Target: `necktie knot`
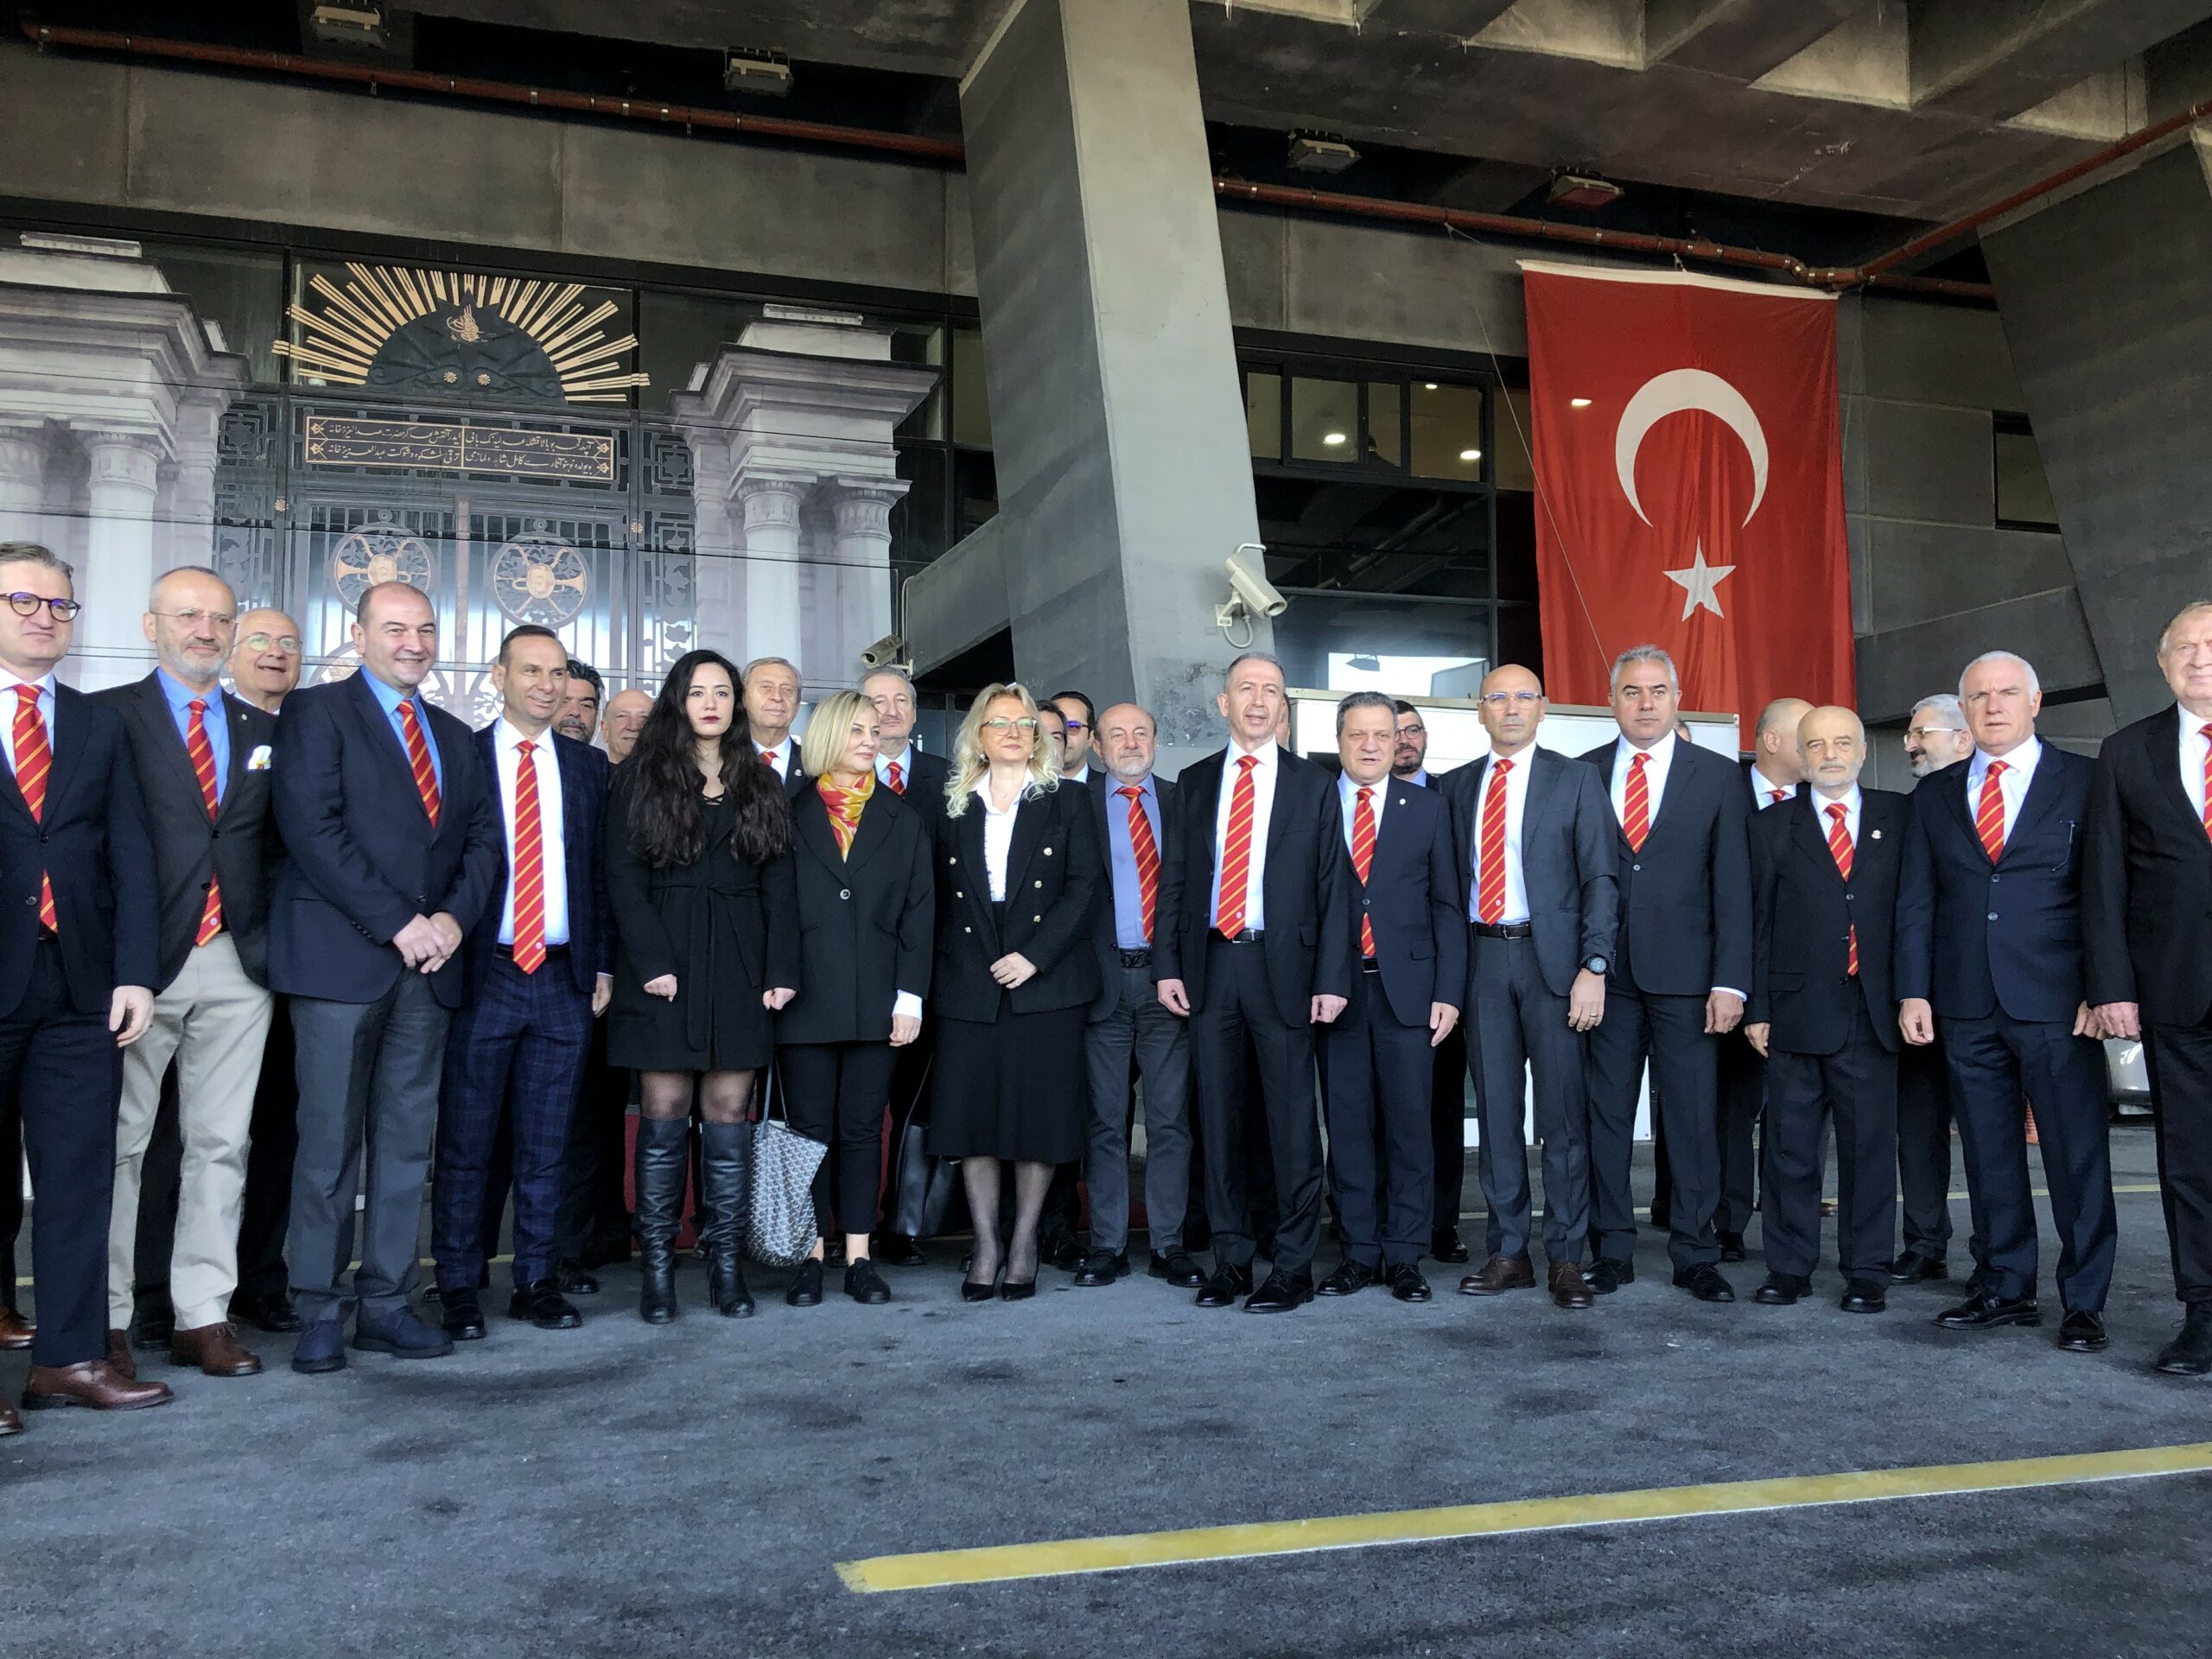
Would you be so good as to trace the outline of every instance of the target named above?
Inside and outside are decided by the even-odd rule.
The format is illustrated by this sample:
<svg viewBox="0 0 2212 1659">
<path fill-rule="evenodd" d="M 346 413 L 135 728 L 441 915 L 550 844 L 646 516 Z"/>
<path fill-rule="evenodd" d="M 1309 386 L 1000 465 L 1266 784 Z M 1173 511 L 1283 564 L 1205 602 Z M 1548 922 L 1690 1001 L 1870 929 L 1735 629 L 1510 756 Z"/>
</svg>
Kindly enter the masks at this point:
<svg viewBox="0 0 2212 1659">
<path fill-rule="evenodd" d="M 1498 775 L 1502 777 L 1509 773 L 1513 768 L 1515 763 L 1510 758 L 1500 758 L 1495 765 Z"/>
<path fill-rule="evenodd" d="M 1357 791 L 1357 798 L 1361 804 L 1365 804 L 1371 800 L 1373 791 L 1370 786 L 1362 786 Z"/>
<path fill-rule="evenodd" d="M 1141 798 L 1142 791 L 1140 786 L 1122 786 L 1116 791 L 1116 794 L 1133 802 Z"/>
<path fill-rule="evenodd" d="M 763 762 L 772 766 L 775 763 L 777 757 L 776 751 L 762 751 L 760 756 Z"/>
<path fill-rule="evenodd" d="M 1239 766 L 1243 772 L 1249 774 L 1259 765 L 1257 756 L 1247 755 L 1240 758 Z"/>
<path fill-rule="evenodd" d="M 1649 760 L 1649 753 L 1640 751 L 1633 755 L 1631 761 L 1631 769 L 1639 772 L 1644 769 Z"/>
<path fill-rule="evenodd" d="M 35 708 L 41 691 L 41 687 L 28 683 L 18 683 L 15 688 L 21 706 L 27 709 Z"/>
<path fill-rule="evenodd" d="M 2212 740 L 2212 722 L 2209 722 L 2201 728 L 2199 734 L 2205 737 L 2209 740 Z"/>
<path fill-rule="evenodd" d="M 1830 804 L 1827 809 L 1828 816 L 1840 824 L 1844 822 L 1847 815 L 1847 809 L 1845 804 L 1840 802 Z"/>
<path fill-rule="evenodd" d="M 1780 788 L 1770 788 L 1768 792 L 1770 804 L 1778 804 L 1786 798 L 1788 791 Z"/>
<path fill-rule="evenodd" d="M 187 707 L 190 712 L 196 715 L 204 715 L 207 705 L 204 699 L 196 697 L 188 701 Z"/>
<path fill-rule="evenodd" d="M 518 754 L 527 759 L 533 752 L 536 745 L 528 739 L 517 742 L 516 747 Z"/>
<path fill-rule="evenodd" d="M 2008 763 L 1999 760 L 1993 760 L 1988 764 L 1986 773 L 1987 777 L 1998 777 L 2009 769 Z"/>
</svg>

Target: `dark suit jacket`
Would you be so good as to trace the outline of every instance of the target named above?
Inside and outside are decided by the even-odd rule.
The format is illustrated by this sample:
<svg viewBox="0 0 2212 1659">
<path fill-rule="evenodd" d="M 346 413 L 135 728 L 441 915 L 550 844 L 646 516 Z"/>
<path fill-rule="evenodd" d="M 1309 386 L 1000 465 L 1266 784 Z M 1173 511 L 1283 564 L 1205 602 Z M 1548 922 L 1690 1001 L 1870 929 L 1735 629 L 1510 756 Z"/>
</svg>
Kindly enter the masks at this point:
<svg viewBox="0 0 2212 1659">
<path fill-rule="evenodd" d="M 23 1000 L 40 932 L 38 913 L 41 873 L 52 882 L 59 940 L 71 1005 L 79 1014 L 106 1015 L 118 984 L 155 988 L 160 984 L 154 856 L 138 779 L 122 716 L 113 709 L 57 682 L 49 742 L 52 753 L 42 817 L 35 821 L 10 769 L 0 807 L 0 1018 L 13 1014 Z"/>
<path fill-rule="evenodd" d="M 983 810 L 973 800 L 958 817 L 945 816 L 934 826 L 938 880 L 934 1003 L 948 1017 L 982 1022 L 995 1020 L 1004 995 L 1016 1013 L 1046 1012 L 1092 1003 L 1099 993 L 1096 959 L 1089 944 L 1091 913 L 1100 893 L 1093 802 L 1082 786 L 1069 784 L 1020 802 L 1007 862 L 1004 928 L 995 917 L 984 850 Z M 992 963 L 1018 951 L 1038 969 L 1031 980 L 1008 994 L 989 974 Z"/>
<path fill-rule="evenodd" d="M 899 798 L 920 815 L 933 834 L 934 822 L 946 813 L 944 792 L 950 772 L 949 762 L 943 757 L 923 752 L 911 745 L 901 763 L 906 769 L 906 792 Z"/>
<path fill-rule="evenodd" d="M 2015 1020 L 2070 1024 L 2087 990 L 2081 912 L 2084 842 L 2094 763 L 2046 743 L 2010 836 L 1993 869 L 1978 838 L 1966 798 L 1972 756 L 1932 775 L 1915 789 L 1900 893 L 1895 971 L 1897 997 L 1929 999 L 1939 1016 L 1974 1020 L 1999 1012 Z"/>
<path fill-rule="evenodd" d="M 1614 956 L 1619 915 L 1619 890 L 1612 850 L 1618 837 L 1602 779 L 1577 761 L 1533 744 L 1517 760 L 1530 767 L 1522 836 L 1522 869 L 1539 969 L 1554 995 L 1567 996 L 1585 961 Z M 1461 919 L 1471 915 L 1476 870 L 1475 847 L 1481 789 L 1491 761 L 1486 756 L 1447 775 L 1439 787 L 1452 808 Z"/>
<path fill-rule="evenodd" d="M 1459 1008 L 1465 1001 L 1467 936 L 1449 805 L 1438 791 L 1386 778 L 1378 788 L 1388 791 L 1368 879 L 1363 885 L 1353 869 L 1356 900 L 1372 928 L 1380 979 L 1390 1010 L 1399 1024 L 1427 1028 L 1432 1003 L 1443 1002 Z M 1355 952 L 1360 948 L 1357 918 L 1351 931 Z"/>
<path fill-rule="evenodd" d="M 1280 1018 L 1295 1027 L 1310 1025 L 1312 998 L 1319 994 L 1349 997 L 1358 955 L 1356 887 L 1343 836 L 1335 777 L 1284 749 L 1280 755 L 1262 874 L 1265 932 L 1261 943 Z M 1176 855 L 1164 864 L 1153 963 L 1154 980 L 1182 980 L 1193 1011 L 1204 1005 L 1212 894 L 1217 875 L 1216 822 L 1227 755 L 1219 750 L 1191 764 L 1177 780 L 1173 826 Z"/>
<path fill-rule="evenodd" d="M 279 716 L 272 784 L 277 823 L 288 855 L 272 890 L 270 924 L 270 986 L 280 993 L 337 1001 L 374 1002 L 394 985 L 404 964 L 390 941 L 417 914 L 450 913 L 466 933 L 478 926 L 500 876 L 505 854 L 495 779 L 486 778 L 474 734 L 456 717 L 431 707 L 426 735 L 436 747 L 442 767 L 440 823 L 433 830 L 421 801 L 403 745 L 362 673 L 336 683 L 302 688 L 286 698 Z M 431 977 L 439 1001 L 450 1009 L 462 1004 L 465 948 Z"/>
<path fill-rule="evenodd" d="M 1677 739 L 1666 785 L 1642 850 L 1632 851 L 1611 812 L 1611 784 L 1617 753 L 1626 742 L 1618 738 L 1580 757 L 1596 767 L 1612 830 L 1616 874 L 1620 886 L 1622 925 L 1618 955 L 1637 989 L 1649 995 L 1706 995 L 1714 987 L 1735 988 L 1748 995 L 1752 969 L 1748 821 L 1752 810 L 1740 766 Z"/>
<path fill-rule="evenodd" d="M 612 768 L 602 751 L 548 730 L 561 779 L 563 849 L 569 914 L 569 967 L 577 989 L 588 996 L 594 990 L 596 976 L 613 973 L 615 938 L 604 866 L 605 812 Z M 494 744 L 497 721 L 474 734 L 474 747 L 500 830 L 501 863 L 478 925 L 467 930 L 461 953 L 466 998 L 473 1001 L 494 956 L 512 874 L 505 858 L 506 830 Z"/>
<path fill-rule="evenodd" d="M 800 950 L 799 995 L 776 1016 L 776 1039 L 785 1045 L 887 1040 L 898 992 L 928 996 L 934 945 L 935 897 L 931 861 L 932 834 L 925 810 L 878 781 L 861 813 L 849 855 L 840 856 L 826 806 L 811 785 L 796 802 L 794 858 Z"/>
<path fill-rule="evenodd" d="M 2202 1023 L 2212 1005 L 2212 842 L 2183 786 L 2179 767 L 2180 711 L 2177 706 L 2134 723 L 2105 741 L 2095 766 L 2088 811 L 2082 893 L 2088 1001 L 2136 1001 L 2146 1023 L 2186 1026 Z"/>
<path fill-rule="evenodd" d="M 1808 790 L 1755 816 L 1751 836 L 1754 911 L 1754 972 L 1745 1021 L 1770 1023 L 1770 1047 L 1796 1053 L 1827 1056 L 1841 1051 L 1851 1032 L 1853 1004 L 1862 1004 L 1884 1047 L 1896 1052 L 1900 1042 L 1891 969 L 1897 891 L 1908 830 L 1906 797 L 1890 791 L 1862 788 L 1860 821 L 1847 885 L 1827 844 L 1827 801 Z M 1848 973 L 1850 931 L 1857 929 L 1860 970 L 1855 981 Z"/>
<path fill-rule="evenodd" d="M 269 888 L 282 850 L 270 806 L 272 769 L 248 769 L 255 751 L 275 743 L 276 718 L 234 696 L 223 696 L 220 703 L 228 728 L 228 764 L 217 817 L 211 822 L 189 754 L 156 674 L 92 696 L 121 714 L 130 743 L 153 845 L 160 952 L 156 992 L 174 982 L 194 948 L 211 878 L 219 878 L 225 929 L 232 935 L 245 973 L 257 984 L 267 984 Z"/>
<path fill-rule="evenodd" d="M 1100 874 L 1100 896 L 1093 910 L 1092 934 L 1099 966 L 1101 991 L 1089 1015 L 1094 1020 L 1113 1014 L 1121 1002 L 1122 983 L 1108 814 L 1119 812 L 1125 819 L 1128 803 L 1112 793 L 1120 785 L 1109 772 L 1095 773 L 1088 790 L 1096 805 L 1094 826 L 1096 834 Z M 1164 892 L 1167 866 L 1172 855 L 1170 837 L 1176 785 L 1155 773 L 1152 779 L 1158 795 L 1160 882 Z M 1155 895 L 1155 940 L 1160 929 L 1162 915 Z"/>
</svg>

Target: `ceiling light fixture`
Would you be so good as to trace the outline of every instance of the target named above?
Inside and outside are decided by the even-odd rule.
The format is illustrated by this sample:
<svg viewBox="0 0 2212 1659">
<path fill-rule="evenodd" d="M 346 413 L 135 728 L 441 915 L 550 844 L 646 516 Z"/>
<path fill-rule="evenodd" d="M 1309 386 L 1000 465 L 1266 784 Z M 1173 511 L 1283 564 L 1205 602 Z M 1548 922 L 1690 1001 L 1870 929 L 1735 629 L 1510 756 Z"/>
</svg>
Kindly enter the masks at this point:
<svg viewBox="0 0 2212 1659">
<path fill-rule="evenodd" d="M 734 93 L 780 97 L 789 95 L 794 76 L 787 54 L 772 50 L 732 49 L 724 55 L 723 79 L 726 91 Z"/>
<path fill-rule="evenodd" d="M 1325 174 L 1339 174 L 1359 162 L 1360 155 L 1340 134 L 1318 131 L 1294 131 L 1288 143 L 1287 163 L 1293 169 Z"/>
<path fill-rule="evenodd" d="M 1324 445 L 1339 446 L 1347 442 L 1347 435 L 1340 431 L 1331 431 L 1323 435 Z"/>
<path fill-rule="evenodd" d="M 1591 211 L 1607 207 L 1624 194 L 1619 186 L 1600 177 L 1563 171 L 1553 176 L 1547 198 L 1551 207 Z"/>
<path fill-rule="evenodd" d="M 1576 409 L 1581 409 L 1590 407 L 1592 400 L 1586 397 L 1578 397 L 1570 398 L 1570 407 Z"/>
<path fill-rule="evenodd" d="M 1438 383 L 1424 383 L 1423 391 L 1433 392 L 1439 390 Z"/>
<path fill-rule="evenodd" d="M 1478 448 L 1466 448 L 1459 452 L 1459 458 L 1462 461 L 1468 462 L 1478 461 L 1481 457 L 1481 451 Z"/>
</svg>

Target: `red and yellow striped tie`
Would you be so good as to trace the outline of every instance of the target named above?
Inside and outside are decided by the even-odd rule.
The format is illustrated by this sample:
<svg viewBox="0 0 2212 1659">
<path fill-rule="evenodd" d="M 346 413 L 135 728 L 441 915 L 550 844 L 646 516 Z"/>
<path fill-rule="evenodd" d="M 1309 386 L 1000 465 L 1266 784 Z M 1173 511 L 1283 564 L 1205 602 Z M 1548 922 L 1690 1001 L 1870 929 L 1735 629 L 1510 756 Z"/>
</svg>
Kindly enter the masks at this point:
<svg viewBox="0 0 2212 1659">
<path fill-rule="evenodd" d="M 1147 945 L 1154 940 L 1160 863 L 1157 847 L 1149 819 L 1141 804 L 1142 789 L 1137 786 L 1123 786 L 1116 792 L 1129 800 L 1128 827 L 1139 878 L 1142 931 Z"/>
<path fill-rule="evenodd" d="M 1827 840 L 1830 851 L 1843 880 L 1848 884 L 1853 864 L 1854 849 L 1847 827 L 1847 806 L 1837 801 L 1829 804 L 1826 810 L 1832 821 Z M 1848 974 L 1854 976 L 1860 971 L 1854 924 L 1848 931 Z"/>
<path fill-rule="evenodd" d="M 1506 898 L 1505 848 L 1509 785 L 1507 779 L 1514 764 L 1509 758 L 1496 760 L 1484 803 L 1478 839 L 1478 919 L 1487 925 L 1502 921 Z"/>
<path fill-rule="evenodd" d="M 1649 831 L 1649 786 L 1646 773 L 1649 754 L 1640 752 L 1633 756 L 1629 776 L 1624 785 L 1622 817 L 1624 834 L 1632 850 L 1640 852 Z"/>
<path fill-rule="evenodd" d="M 1351 852 L 1355 870 L 1364 889 L 1371 868 L 1376 837 L 1376 822 L 1371 802 L 1372 788 L 1362 787 L 1357 791 L 1352 830 Z M 1376 953 L 1370 918 L 1363 908 L 1361 924 L 1361 942 L 1363 958 L 1373 959 Z"/>
<path fill-rule="evenodd" d="M 516 745 L 518 756 L 515 791 L 514 864 L 512 880 L 514 921 L 512 950 L 514 965 L 524 974 L 533 974 L 546 959 L 545 900 L 542 819 L 533 743 L 525 741 Z"/>
<path fill-rule="evenodd" d="M 900 763 L 894 760 L 887 764 L 887 781 L 893 792 L 903 796 L 906 790 Z"/>
<path fill-rule="evenodd" d="M 211 823 L 219 810 L 216 768 L 213 748 L 205 727 L 206 700 L 194 697 L 187 704 L 189 715 L 187 739 L 188 751 Z M 194 939 L 195 947 L 204 946 L 221 932 L 225 925 L 219 878 L 212 872 L 203 912 Z"/>
<path fill-rule="evenodd" d="M 2208 740 L 2208 748 L 2204 763 L 2204 803 L 2202 817 L 2208 837 L 2212 837 L 2212 723 L 2207 723 L 2199 733 Z"/>
<path fill-rule="evenodd" d="M 410 763 L 423 809 L 434 830 L 439 825 L 441 813 L 441 798 L 436 773 L 413 697 L 410 696 L 398 705 Z"/>
<path fill-rule="evenodd" d="M 1993 760 L 1988 763 L 1977 806 L 1975 826 L 1979 839 L 1990 861 L 1994 864 L 2000 859 L 2005 845 L 2005 817 L 2000 775 L 2008 769 L 2007 763 Z"/>
<path fill-rule="evenodd" d="M 1235 938 L 1243 929 L 1247 905 L 1251 842 L 1255 820 L 1256 757 L 1249 755 L 1239 758 L 1240 772 L 1232 791 L 1230 817 L 1221 854 L 1217 929 L 1224 938 Z"/>
<path fill-rule="evenodd" d="M 41 822 L 52 758 L 45 724 L 38 707 L 39 686 L 20 683 L 16 688 L 19 702 L 12 728 L 16 781 L 34 822 Z M 38 911 L 41 925 L 48 931 L 58 933 L 58 916 L 49 874 L 42 870 Z"/>
</svg>

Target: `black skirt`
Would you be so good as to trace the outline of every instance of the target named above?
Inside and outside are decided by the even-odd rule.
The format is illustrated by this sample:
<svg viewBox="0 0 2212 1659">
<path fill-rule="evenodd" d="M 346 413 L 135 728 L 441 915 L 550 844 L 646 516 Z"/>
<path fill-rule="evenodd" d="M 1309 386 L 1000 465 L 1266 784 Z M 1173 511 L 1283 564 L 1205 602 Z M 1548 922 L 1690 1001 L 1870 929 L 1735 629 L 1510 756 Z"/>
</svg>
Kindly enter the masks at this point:
<svg viewBox="0 0 2212 1659">
<path fill-rule="evenodd" d="M 925 1146 L 937 1157 L 988 1156 L 1008 1160 L 1059 1164 L 1077 1161 L 1083 1154 L 1087 1084 L 1083 1048 L 1088 1009 L 1083 1006 L 1036 1013 L 1015 1013 L 1002 992 L 996 1020 L 988 1023 L 941 1016 L 934 1022 L 936 1051 Z"/>
</svg>

